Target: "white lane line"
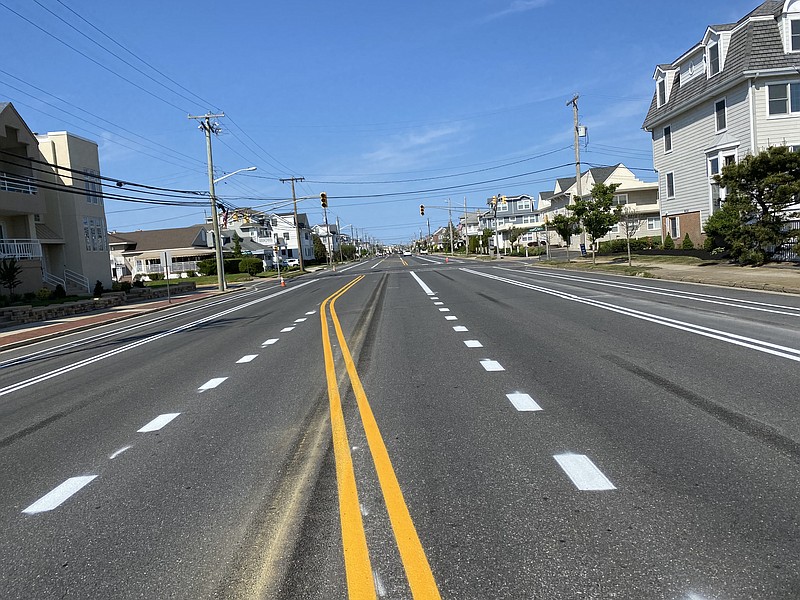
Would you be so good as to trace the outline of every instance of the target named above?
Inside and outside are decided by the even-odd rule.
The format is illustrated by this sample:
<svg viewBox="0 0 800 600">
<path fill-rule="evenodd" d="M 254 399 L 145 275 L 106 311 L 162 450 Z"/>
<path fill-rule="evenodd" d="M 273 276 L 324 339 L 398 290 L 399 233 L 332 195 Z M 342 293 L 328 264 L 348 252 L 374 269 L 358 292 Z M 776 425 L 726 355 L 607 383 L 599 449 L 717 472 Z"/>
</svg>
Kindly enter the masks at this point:
<svg viewBox="0 0 800 600">
<path fill-rule="evenodd" d="M 179 413 L 170 413 L 166 414 L 163 414 L 157 417 L 137 431 L 139 433 L 143 433 L 157 431 L 161 429 L 181 414 Z"/>
<path fill-rule="evenodd" d="M 255 354 L 253 355 L 246 355 L 236 361 L 236 364 L 242 364 L 252 362 L 259 355 Z"/>
<path fill-rule="evenodd" d="M 507 397 L 516 409 L 516 410 L 521 412 L 536 411 L 541 411 L 542 409 L 533 399 L 530 395 L 522 393 L 514 393 L 510 394 L 506 394 Z"/>
<path fill-rule="evenodd" d="M 501 366 L 499 362 L 489 359 L 484 359 L 479 362 L 485 370 L 489 372 L 505 371 L 505 369 Z"/>
<path fill-rule="evenodd" d="M 340 269 L 340 272 L 345 272 L 356 267 L 360 265 L 360 263 L 357 263 L 342 269 Z"/>
<path fill-rule="evenodd" d="M 109 456 L 109 459 L 113 460 L 114 459 L 132 447 L 133 446 L 129 445 L 119 449 L 113 453 Z"/>
<path fill-rule="evenodd" d="M 446 316 L 445 319 L 449 321 L 454 321 L 459 319 L 455 316 Z"/>
<path fill-rule="evenodd" d="M 280 330 L 281 333 L 289 332 L 294 331 L 292 330 L 296 327 L 291 326 L 293 327 L 286 327 Z"/>
<path fill-rule="evenodd" d="M 266 347 L 274 344 L 278 342 L 280 340 L 277 338 L 272 338 L 274 339 L 269 339 L 262 343 L 262 347 Z"/>
<path fill-rule="evenodd" d="M 617 489 L 610 481 L 590 459 L 586 455 L 566 454 L 561 455 L 554 455 L 554 458 L 579 490 L 588 491 L 596 491 L 612 490 Z"/>
<path fill-rule="evenodd" d="M 382 598 L 386 597 L 387 592 L 385 586 L 379 573 L 376 569 L 373 569 L 373 574 L 375 591 L 378 597 Z"/>
<path fill-rule="evenodd" d="M 0 388 L 0 397 L 64 374 L 117 355 L 138 347 L 193 328 L 205 323 L 219 319 L 227 315 L 287 293 L 294 291 L 318 281 L 318 279 L 312 279 L 263 297 L 238 305 L 174 328 L 164 332 L 150 336 L 123 346 L 54 370 L 5 387 Z"/>
<path fill-rule="evenodd" d="M 450 312 L 450 309 L 448 308 L 439 308 L 438 310 L 441 312 Z"/>
<path fill-rule="evenodd" d="M 316 311 L 311 311 L 304 313 L 309 316 L 312 315 L 316 314 Z"/>
<path fill-rule="evenodd" d="M 370 269 L 373 269 L 382 263 L 386 259 L 382 259 L 382 260 L 375 264 L 370 267 Z"/>
<path fill-rule="evenodd" d="M 423 290 L 428 296 L 434 296 L 435 294 L 419 277 L 415 272 L 411 271 L 409 273 L 411 274 Z"/>
<path fill-rule="evenodd" d="M 32 514 L 53 510 L 97 477 L 96 475 L 73 477 L 65 481 L 57 487 L 22 511 L 23 513 Z"/>
<path fill-rule="evenodd" d="M 445 303 L 440 301 L 438 302 L 434 302 L 434 305 L 437 306 L 443 306 L 444 304 Z"/>
<path fill-rule="evenodd" d="M 469 331 L 467 327 L 463 326 L 454 326 L 453 329 L 456 332 L 467 332 Z"/>
<path fill-rule="evenodd" d="M 308 320 L 306 319 L 308 318 L 299 318 L 295 320 L 294 323 L 302 323 Z"/>
<path fill-rule="evenodd" d="M 434 301 L 438 301 L 440 298 L 436 296 L 432 296 L 434 297 L 429 298 Z"/>
<path fill-rule="evenodd" d="M 215 388 L 227 379 L 227 377 L 220 378 L 214 378 L 210 380 L 201 386 L 198 391 L 202 392 L 211 389 Z"/>
<path fill-rule="evenodd" d="M 477 340 L 465 340 L 464 343 L 468 348 L 482 348 L 483 346 L 481 342 Z"/>
</svg>

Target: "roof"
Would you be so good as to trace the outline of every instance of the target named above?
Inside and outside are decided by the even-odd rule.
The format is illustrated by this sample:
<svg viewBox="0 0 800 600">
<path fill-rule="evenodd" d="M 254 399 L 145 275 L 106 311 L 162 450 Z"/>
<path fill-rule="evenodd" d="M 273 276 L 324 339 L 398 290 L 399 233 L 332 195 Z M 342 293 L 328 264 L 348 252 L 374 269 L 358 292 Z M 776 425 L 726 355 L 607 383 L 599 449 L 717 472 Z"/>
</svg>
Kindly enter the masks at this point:
<svg viewBox="0 0 800 600">
<path fill-rule="evenodd" d="M 138 252 L 179 248 L 187 248 L 195 246 L 207 247 L 206 238 L 206 227 L 202 225 L 194 225 L 189 227 L 179 228 L 114 233 L 109 233 L 108 238 L 109 244 L 123 244 L 135 246 L 130 249 Z"/>
<path fill-rule="evenodd" d="M 764 19 L 759 17 L 780 15 L 783 4 L 782 0 L 767 0 L 737 23 L 730 26 L 711 26 L 718 31 L 722 28 L 732 31 L 723 69 L 720 73 L 710 79 L 703 75 L 697 76 L 682 84 L 676 76 L 671 89 L 668 102 L 661 107 L 657 107 L 657 93 L 654 92 L 650 107 L 643 124 L 644 129 L 652 129 L 657 123 L 694 104 L 697 100 L 713 96 L 720 90 L 745 77 L 747 72 L 778 68 L 800 68 L 800 57 L 797 53 L 785 54 L 778 21 L 774 19 Z M 678 67 L 677 62 L 670 65 L 671 70 Z"/>
</svg>

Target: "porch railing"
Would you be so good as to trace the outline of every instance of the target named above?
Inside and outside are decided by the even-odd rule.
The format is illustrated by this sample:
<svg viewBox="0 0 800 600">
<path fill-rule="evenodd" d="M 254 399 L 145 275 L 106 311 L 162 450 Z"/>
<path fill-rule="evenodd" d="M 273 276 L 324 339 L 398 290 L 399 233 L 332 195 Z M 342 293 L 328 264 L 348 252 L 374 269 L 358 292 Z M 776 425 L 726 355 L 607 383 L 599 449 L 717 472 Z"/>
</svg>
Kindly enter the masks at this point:
<svg viewBox="0 0 800 600">
<path fill-rule="evenodd" d="M 5 191 L 17 193 L 32 194 L 36 194 L 38 191 L 38 187 L 32 183 L 33 179 L 29 177 L 4 173 L 0 173 L 0 191 Z"/>
<path fill-rule="evenodd" d="M 29 259 L 42 258 L 42 250 L 40 241 L 32 239 L 0 239 L 0 258 Z"/>
</svg>

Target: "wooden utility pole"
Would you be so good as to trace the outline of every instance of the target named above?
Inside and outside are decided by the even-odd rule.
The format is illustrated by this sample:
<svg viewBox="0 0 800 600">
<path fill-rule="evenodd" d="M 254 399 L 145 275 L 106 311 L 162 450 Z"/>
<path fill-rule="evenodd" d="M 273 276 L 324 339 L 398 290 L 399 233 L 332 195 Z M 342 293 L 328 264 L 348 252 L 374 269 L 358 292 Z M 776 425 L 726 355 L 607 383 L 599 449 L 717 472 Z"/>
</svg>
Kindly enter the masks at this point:
<svg viewBox="0 0 800 600">
<path fill-rule="evenodd" d="M 300 235 L 300 230 L 297 209 L 297 203 L 295 189 L 295 181 L 304 182 L 304 177 L 292 177 L 290 178 L 283 178 L 279 181 L 283 183 L 291 182 L 294 218 L 298 248 L 299 266 L 301 273 L 304 273 L 304 262 L 302 250 L 302 241 Z"/>
<path fill-rule="evenodd" d="M 573 108 L 574 130 L 574 146 L 575 156 L 576 178 L 576 189 L 578 198 L 582 198 L 581 164 L 580 159 L 580 146 L 579 123 L 578 100 L 580 96 L 576 94 L 571 101 L 567 102 L 567 107 L 571 104 Z M 580 243 L 585 247 L 586 240 L 584 228 L 581 226 L 581 232 Z M 568 204 L 573 203 L 569 200 Z"/>
</svg>

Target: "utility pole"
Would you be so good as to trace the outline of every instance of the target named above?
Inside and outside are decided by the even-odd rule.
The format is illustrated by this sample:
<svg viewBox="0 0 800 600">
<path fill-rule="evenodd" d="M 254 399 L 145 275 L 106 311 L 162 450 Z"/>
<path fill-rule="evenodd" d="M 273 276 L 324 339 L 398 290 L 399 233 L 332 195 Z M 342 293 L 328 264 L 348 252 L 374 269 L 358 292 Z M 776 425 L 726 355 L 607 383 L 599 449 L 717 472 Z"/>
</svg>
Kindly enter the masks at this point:
<svg viewBox="0 0 800 600">
<path fill-rule="evenodd" d="M 354 231 L 353 225 L 351 224 L 350 226 L 351 230 L 351 243 L 353 246 L 354 250 L 354 254 L 353 258 L 355 261 L 356 257 L 355 255 L 356 253 L 356 249 Z"/>
<path fill-rule="evenodd" d="M 428 217 L 427 221 L 428 235 L 427 245 L 427 249 L 430 254 L 431 251 L 431 245 L 432 239 L 430 227 L 430 221 Z"/>
<path fill-rule="evenodd" d="M 342 247 L 340 235 L 340 223 L 339 218 L 337 215 L 336 221 L 336 225 L 337 229 L 336 238 L 339 246 L 340 254 L 340 262 L 342 263 L 344 262 L 343 257 Z"/>
<path fill-rule="evenodd" d="M 581 166 L 580 157 L 580 146 L 578 102 L 579 96 L 577 93 L 570 102 L 567 103 L 567 107 L 571 104 L 573 108 L 574 130 L 574 146 L 575 156 L 576 178 L 576 189 L 578 198 L 582 198 Z M 580 243 L 585 248 L 586 239 L 583 227 L 581 227 L 581 232 Z"/>
<path fill-rule="evenodd" d="M 465 241 L 465 256 L 469 256 L 469 245 L 468 222 L 467 199 L 465 195 L 464 200 L 464 224 L 463 229 Z"/>
<path fill-rule="evenodd" d="M 206 115 L 198 116 L 187 115 L 189 119 L 195 119 L 200 121 L 199 128 L 203 130 L 206 136 L 209 189 L 211 201 L 212 223 L 215 247 L 216 266 L 218 282 L 218 289 L 220 292 L 225 291 L 224 264 L 222 254 L 222 242 L 217 211 L 217 205 L 213 172 L 213 164 L 211 134 L 218 134 L 221 129 L 219 125 L 216 121 L 212 122 L 212 119 L 223 118 L 225 113 L 215 114 L 207 113 Z"/>
<path fill-rule="evenodd" d="M 452 207 L 450 198 L 448 198 L 448 214 L 449 226 L 450 248 L 450 254 L 454 256 L 454 248 L 452 216 Z"/>
<path fill-rule="evenodd" d="M 304 273 L 304 262 L 302 248 L 302 241 L 300 235 L 300 230 L 297 209 L 297 203 L 295 191 L 295 181 L 304 182 L 304 177 L 292 177 L 290 178 L 284 178 L 280 179 L 281 183 L 291 182 L 293 202 L 293 208 L 295 225 L 298 248 L 300 273 Z"/>
</svg>

